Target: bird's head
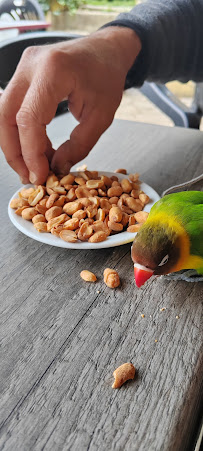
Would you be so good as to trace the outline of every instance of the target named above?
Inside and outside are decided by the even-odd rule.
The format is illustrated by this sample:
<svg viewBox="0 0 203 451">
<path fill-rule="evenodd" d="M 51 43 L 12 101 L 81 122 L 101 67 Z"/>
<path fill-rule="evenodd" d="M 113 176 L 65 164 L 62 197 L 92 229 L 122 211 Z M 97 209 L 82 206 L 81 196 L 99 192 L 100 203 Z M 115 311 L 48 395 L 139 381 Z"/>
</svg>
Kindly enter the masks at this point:
<svg viewBox="0 0 203 451">
<path fill-rule="evenodd" d="M 162 275 L 170 273 L 177 263 L 180 256 L 180 249 L 178 237 L 174 230 L 161 224 L 151 224 L 147 222 L 141 228 L 139 232 L 136 236 L 132 246 L 131 254 L 134 265 L 135 280 L 138 287 L 142 286 L 152 275 Z"/>
</svg>

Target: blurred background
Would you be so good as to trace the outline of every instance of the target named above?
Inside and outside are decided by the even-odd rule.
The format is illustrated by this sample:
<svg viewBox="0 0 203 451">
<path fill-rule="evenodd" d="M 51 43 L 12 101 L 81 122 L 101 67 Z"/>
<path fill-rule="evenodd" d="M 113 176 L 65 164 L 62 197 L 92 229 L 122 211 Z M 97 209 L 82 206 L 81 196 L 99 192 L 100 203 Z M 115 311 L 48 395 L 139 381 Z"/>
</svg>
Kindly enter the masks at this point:
<svg viewBox="0 0 203 451">
<path fill-rule="evenodd" d="M 85 35 L 95 31 L 103 25 L 115 19 L 119 13 L 131 10 L 135 4 L 141 3 L 141 0 L 48 0 L 19 0 L 0 0 L 0 42 L 18 35 L 21 31 L 29 33 L 29 26 L 23 30 L 15 29 L 1 30 L 1 24 L 7 22 L 11 24 L 15 21 L 33 21 L 33 26 L 36 19 L 41 20 L 41 24 L 45 23 L 44 28 L 44 34 L 47 31 L 63 31 Z M 174 126 L 172 119 L 164 113 L 153 103 L 137 89 L 132 88 L 124 92 L 123 98 L 121 104 L 116 113 L 117 118 L 170 126 Z M 171 92 L 187 106 L 191 106 L 194 98 L 195 84 L 191 82 L 184 84 L 175 81 L 166 85 Z"/>
</svg>

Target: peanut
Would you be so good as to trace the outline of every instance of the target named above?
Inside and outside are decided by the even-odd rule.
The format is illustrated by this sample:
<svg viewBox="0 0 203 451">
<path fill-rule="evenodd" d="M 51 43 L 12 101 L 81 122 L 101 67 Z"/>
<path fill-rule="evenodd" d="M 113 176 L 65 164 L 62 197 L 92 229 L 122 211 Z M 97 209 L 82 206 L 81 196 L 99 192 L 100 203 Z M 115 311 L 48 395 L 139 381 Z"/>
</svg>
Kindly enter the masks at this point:
<svg viewBox="0 0 203 451">
<path fill-rule="evenodd" d="M 135 199 L 139 198 L 139 190 L 133 189 L 131 192 L 131 197 L 135 198 Z"/>
<path fill-rule="evenodd" d="M 75 177 L 75 183 L 79 185 L 85 185 L 86 182 L 85 182 L 84 178 L 80 177 Z"/>
<path fill-rule="evenodd" d="M 11 200 L 10 204 L 10 208 L 15 209 L 19 208 L 23 206 L 30 206 L 29 205 L 27 201 L 25 201 L 26 203 L 27 204 L 23 205 L 22 200 L 24 200 L 19 198 L 15 198 Z"/>
<path fill-rule="evenodd" d="M 29 208 L 27 206 L 23 206 L 21 207 L 20 207 L 15 210 L 15 214 L 19 215 L 17 216 L 22 216 L 22 212 L 23 210 Z"/>
<path fill-rule="evenodd" d="M 91 197 L 90 191 L 84 186 L 85 187 L 78 187 L 75 191 L 76 196 L 78 199 L 81 198 L 87 197 L 85 198 Z"/>
<path fill-rule="evenodd" d="M 133 182 L 137 182 L 139 179 L 139 174 L 137 173 L 133 173 L 135 174 L 129 174 L 129 180 Z"/>
<path fill-rule="evenodd" d="M 128 207 L 135 212 L 141 211 L 143 207 L 143 206 L 140 200 L 139 199 L 135 199 L 131 197 L 127 197 L 129 198 L 126 198 L 125 202 Z"/>
<path fill-rule="evenodd" d="M 38 223 L 34 223 L 34 225 L 35 229 L 39 232 L 47 232 L 47 223 L 43 222 L 36 222 Z"/>
<path fill-rule="evenodd" d="M 30 188 L 23 188 L 20 192 L 21 196 L 26 199 L 28 199 L 30 195 L 34 192 L 34 188 L 32 187 Z"/>
<path fill-rule="evenodd" d="M 58 194 L 61 195 L 66 195 L 66 191 L 64 187 L 62 186 L 55 186 L 53 187 L 52 188 L 53 192 Z"/>
<path fill-rule="evenodd" d="M 129 226 L 135 225 L 136 221 L 135 216 L 135 214 L 133 214 L 129 216 Z"/>
<path fill-rule="evenodd" d="M 59 185 L 59 181 L 55 174 L 50 174 L 47 179 L 46 184 L 46 189 L 49 188 L 47 189 L 51 188 L 51 190 L 54 186 L 58 186 Z"/>
<path fill-rule="evenodd" d="M 67 200 L 70 201 L 74 201 L 77 197 L 76 198 L 75 188 L 72 187 L 68 192 L 66 196 Z"/>
<path fill-rule="evenodd" d="M 147 219 L 149 215 L 150 214 L 144 211 L 140 211 L 136 213 L 135 214 L 134 216 L 136 220 L 138 223 L 144 223 Z"/>
<path fill-rule="evenodd" d="M 148 195 L 144 193 L 140 193 L 139 196 L 139 198 L 144 205 L 147 205 L 145 204 L 149 203 L 150 199 Z"/>
<path fill-rule="evenodd" d="M 127 213 L 123 212 L 122 213 L 122 219 L 121 224 L 122 222 L 123 227 L 127 227 L 126 226 L 128 223 L 129 219 L 129 215 Z"/>
<path fill-rule="evenodd" d="M 112 222 L 117 222 L 117 223 L 121 222 L 122 218 L 122 212 L 120 208 L 116 206 L 115 206 L 111 208 L 109 212 L 109 221 Z"/>
<path fill-rule="evenodd" d="M 103 231 L 106 235 L 107 236 L 111 235 L 110 234 L 110 231 L 106 223 L 100 220 L 98 220 L 93 222 L 93 228 L 94 232 Z"/>
<path fill-rule="evenodd" d="M 127 170 L 125 169 L 121 169 L 123 168 L 119 169 L 118 169 L 113 172 L 118 173 L 127 174 Z"/>
<path fill-rule="evenodd" d="M 60 238 L 65 241 L 67 242 L 74 243 L 77 241 L 77 236 L 75 232 L 71 230 L 62 230 L 59 234 Z"/>
<path fill-rule="evenodd" d="M 39 201 L 44 197 L 45 191 L 45 187 L 40 185 L 41 186 L 38 186 L 34 192 L 32 192 L 28 198 L 29 205 L 33 207 L 36 206 Z"/>
<path fill-rule="evenodd" d="M 101 180 L 87 180 L 86 183 L 86 187 L 90 189 L 95 189 L 102 188 L 104 186 L 104 182 Z"/>
<path fill-rule="evenodd" d="M 82 208 L 82 203 L 78 201 L 73 201 L 75 202 L 70 202 L 65 204 L 63 208 L 64 212 L 68 214 L 69 215 L 73 215 L 74 213 Z"/>
<path fill-rule="evenodd" d="M 108 221 L 108 228 L 112 231 L 119 232 L 123 231 L 123 224 L 121 223 L 110 221 Z"/>
<path fill-rule="evenodd" d="M 127 228 L 127 232 L 133 233 L 137 233 L 139 230 L 142 224 L 134 224 L 136 225 L 131 225 Z"/>
<path fill-rule="evenodd" d="M 136 371 L 136 370 L 133 364 L 131 363 L 124 363 L 116 369 L 113 373 L 115 380 L 112 386 L 112 388 L 116 389 L 121 387 L 127 380 L 131 380 L 134 379 Z"/>
<path fill-rule="evenodd" d="M 77 210 L 74 214 L 73 212 L 72 218 L 78 218 L 78 220 L 80 220 L 86 218 L 87 214 L 85 210 L 79 209 L 81 210 Z"/>
<path fill-rule="evenodd" d="M 28 220 L 32 220 L 32 219 L 37 213 L 36 209 L 32 207 L 28 208 L 26 208 L 22 210 L 22 215 L 21 213 L 22 218 Z"/>
<path fill-rule="evenodd" d="M 38 222 L 46 222 L 46 219 L 44 215 L 40 214 L 35 214 L 37 215 L 33 216 L 32 220 L 33 224 L 37 223 Z"/>
<path fill-rule="evenodd" d="M 64 229 L 67 230 L 76 230 L 78 228 L 79 224 L 79 219 L 77 218 L 74 218 L 70 219 L 66 221 L 65 221 L 64 225 Z"/>
<path fill-rule="evenodd" d="M 92 236 L 93 232 L 93 227 L 86 222 L 84 222 L 80 227 L 79 231 L 78 232 L 78 239 L 82 241 L 86 241 L 87 240 Z"/>
<path fill-rule="evenodd" d="M 74 185 L 73 184 L 75 180 L 75 177 L 71 174 L 69 172 L 69 174 L 65 176 L 60 180 L 60 184 L 64 186 L 68 184 L 70 185 Z"/>
<path fill-rule="evenodd" d="M 88 239 L 88 242 L 92 243 L 96 243 L 101 242 L 105 240 L 106 240 L 107 237 L 105 232 L 101 231 L 99 231 L 95 233 Z"/>
<path fill-rule="evenodd" d="M 116 270 L 108 268 L 107 267 L 104 271 L 103 276 L 104 274 L 104 281 L 106 285 L 110 288 L 115 288 L 119 286 L 120 285 L 120 281 L 119 276 Z"/>
<path fill-rule="evenodd" d="M 110 197 L 115 197 L 113 196 L 120 197 L 123 191 L 121 186 L 113 186 L 109 188 L 107 192 L 107 195 Z"/>
<path fill-rule="evenodd" d="M 98 190 L 96 189 L 90 189 L 90 195 L 93 196 L 98 196 Z"/>
<path fill-rule="evenodd" d="M 132 183 L 127 179 L 122 179 L 121 184 L 122 189 L 124 193 L 130 193 L 132 190 Z"/>
<path fill-rule="evenodd" d="M 104 175 L 102 175 L 101 177 L 101 181 L 102 180 L 104 185 L 106 186 L 104 187 L 110 188 L 112 185 L 112 180 L 108 177 Z"/>
<path fill-rule="evenodd" d="M 119 199 L 117 196 L 115 196 L 110 198 L 109 197 L 109 202 L 112 204 L 117 204 Z"/>
<path fill-rule="evenodd" d="M 92 217 L 96 216 L 97 212 L 98 211 L 96 206 L 93 206 L 91 205 L 87 207 L 86 210 L 86 211 L 88 218 L 94 218 Z"/>
<path fill-rule="evenodd" d="M 66 200 L 67 200 L 65 195 L 61 195 L 54 203 L 54 207 L 55 206 L 63 207 L 66 202 Z"/>
<path fill-rule="evenodd" d="M 46 208 L 48 209 L 52 207 L 57 199 L 59 198 L 59 195 L 55 193 L 56 194 L 51 194 L 47 200 L 46 203 Z"/>
<path fill-rule="evenodd" d="M 101 208 L 99 208 L 97 213 L 95 217 L 97 219 L 95 220 L 104 221 L 105 217 L 105 210 Z"/>
<path fill-rule="evenodd" d="M 61 215 L 56 217 L 49 220 L 47 224 L 47 230 L 50 231 L 51 231 L 51 230 L 55 225 L 64 223 L 68 218 L 66 214 L 61 214 Z"/>
<path fill-rule="evenodd" d="M 63 224 L 58 224 L 51 228 L 51 233 L 56 236 L 59 237 L 60 232 L 63 230 Z"/>
<path fill-rule="evenodd" d="M 99 187 L 98 192 L 99 196 L 102 197 L 106 197 L 107 194 L 106 191 L 100 188 Z"/>
<path fill-rule="evenodd" d="M 91 272 L 87 270 L 82 270 L 84 271 L 81 271 L 80 275 L 82 279 L 88 282 L 96 282 L 97 278 L 94 273 Z"/>
<path fill-rule="evenodd" d="M 54 207 L 49 208 L 45 213 L 45 217 L 47 221 L 47 222 L 56 217 L 62 214 L 63 209 L 61 208 L 63 207 L 52 206 Z"/>
<path fill-rule="evenodd" d="M 45 206 L 38 204 L 37 203 L 36 207 L 35 207 L 38 213 L 41 214 L 45 215 L 45 214 L 47 210 L 46 206 Z"/>
</svg>

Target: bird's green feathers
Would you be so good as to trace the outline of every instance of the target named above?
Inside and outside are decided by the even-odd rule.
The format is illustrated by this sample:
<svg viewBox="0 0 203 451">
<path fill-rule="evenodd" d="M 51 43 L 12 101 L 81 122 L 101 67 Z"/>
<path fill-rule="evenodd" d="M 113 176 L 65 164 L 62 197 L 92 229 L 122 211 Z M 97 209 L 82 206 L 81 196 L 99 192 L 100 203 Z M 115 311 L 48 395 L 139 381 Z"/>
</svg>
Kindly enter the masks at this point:
<svg viewBox="0 0 203 451">
<path fill-rule="evenodd" d="M 167 195 L 154 204 L 150 212 L 148 220 L 149 221 L 157 217 L 156 216 L 161 214 L 171 216 L 177 218 L 177 221 L 182 225 L 186 232 L 189 238 L 191 246 L 190 249 L 190 254 L 198 256 L 203 258 L 203 192 L 199 191 L 190 191 L 186 192 L 182 192 Z"/>
</svg>

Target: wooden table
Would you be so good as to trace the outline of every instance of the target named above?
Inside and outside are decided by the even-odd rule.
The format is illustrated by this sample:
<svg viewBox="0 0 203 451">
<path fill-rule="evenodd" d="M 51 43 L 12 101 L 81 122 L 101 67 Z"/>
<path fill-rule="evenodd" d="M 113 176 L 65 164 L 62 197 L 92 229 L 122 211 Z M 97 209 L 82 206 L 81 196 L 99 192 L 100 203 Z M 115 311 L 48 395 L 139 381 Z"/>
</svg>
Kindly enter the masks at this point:
<svg viewBox="0 0 203 451">
<path fill-rule="evenodd" d="M 195 445 L 201 418 L 202 348 L 202 302 L 203 284 L 169 281 L 163 278 L 150 279 L 140 290 L 135 286 L 129 245 L 103 250 L 88 251 L 53 248 L 30 239 L 19 232 L 10 222 L 7 215 L 7 206 L 9 199 L 19 186 L 18 178 L 8 166 L 1 155 L 1 258 L 0 347 L 1 357 L 0 374 L 1 410 L 0 449 L 6 451 L 49 450 L 132 451 L 191 451 Z M 89 169 L 112 170 L 123 166 L 130 172 L 139 171 L 143 180 L 152 186 L 160 193 L 169 186 L 200 174 L 203 166 L 203 135 L 199 131 L 155 126 L 117 120 L 103 136 L 86 160 Z M 138 370 L 137 377 L 118 390 L 111 389 L 113 370 L 122 363 L 131 361 Z M 74 124 L 69 114 L 55 119 L 49 127 L 49 135 L 57 145 L 66 138 Z M 122 282 L 120 289 L 111 290 L 104 285 L 102 273 L 105 267 L 117 268 Z M 78 273 L 85 268 L 94 271 L 98 277 L 98 284 L 88 284 L 82 281 Z"/>
</svg>

